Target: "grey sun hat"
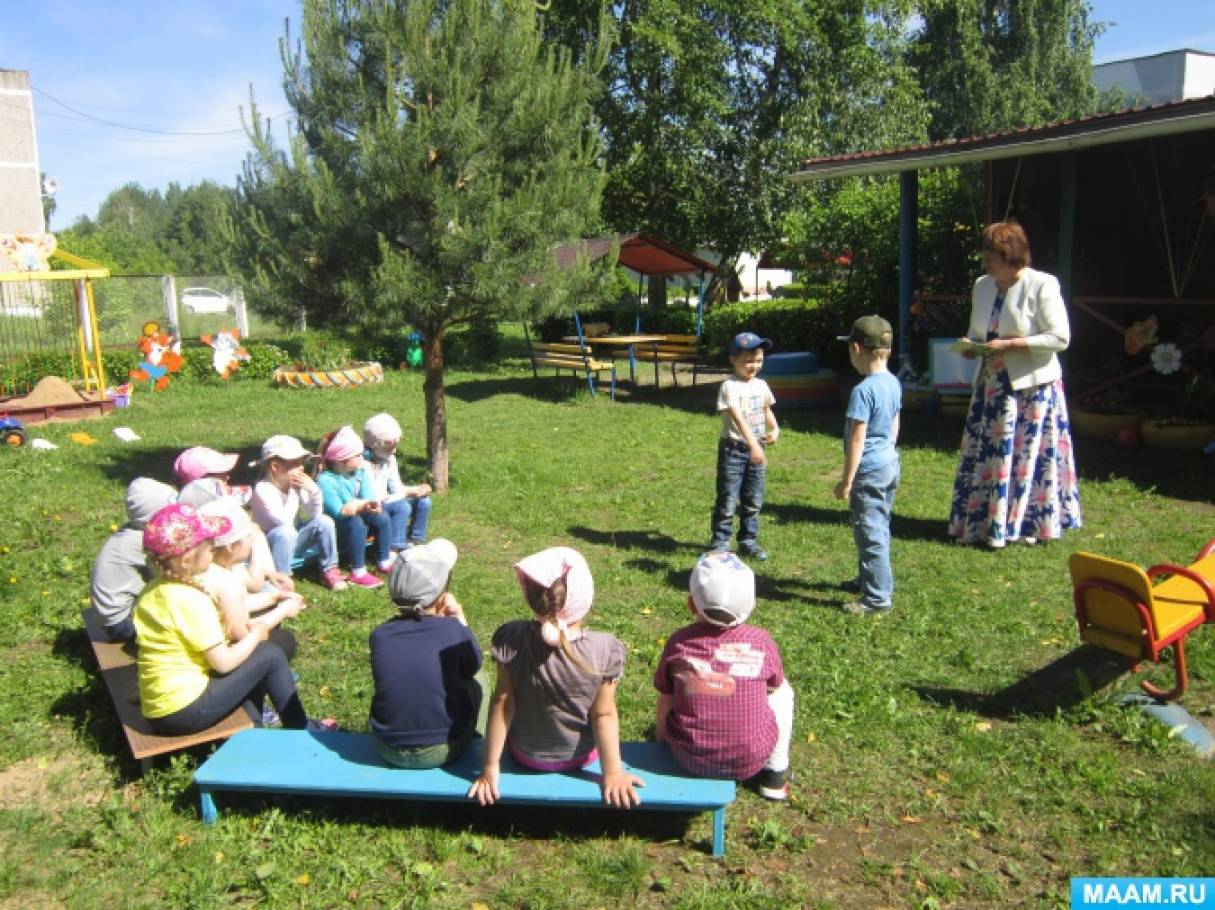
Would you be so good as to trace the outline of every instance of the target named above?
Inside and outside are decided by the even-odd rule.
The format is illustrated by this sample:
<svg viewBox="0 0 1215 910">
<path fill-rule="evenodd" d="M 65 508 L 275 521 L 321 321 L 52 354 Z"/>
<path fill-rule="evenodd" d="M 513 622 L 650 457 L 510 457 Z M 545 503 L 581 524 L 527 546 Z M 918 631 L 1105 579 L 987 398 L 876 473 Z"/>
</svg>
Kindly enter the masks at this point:
<svg viewBox="0 0 1215 910">
<path fill-rule="evenodd" d="M 401 552 L 394 563 L 388 582 L 389 594 L 394 603 L 403 607 L 427 607 L 434 603 L 446 589 L 453 568 L 457 560 L 456 546 L 448 539 L 438 538 L 424 544 L 419 544 Z"/>
<path fill-rule="evenodd" d="M 148 477 L 136 477 L 127 488 L 124 501 L 129 525 L 133 528 L 142 529 L 154 514 L 166 505 L 176 502 L 178 494 L 173 487 Z"/>
</svg>

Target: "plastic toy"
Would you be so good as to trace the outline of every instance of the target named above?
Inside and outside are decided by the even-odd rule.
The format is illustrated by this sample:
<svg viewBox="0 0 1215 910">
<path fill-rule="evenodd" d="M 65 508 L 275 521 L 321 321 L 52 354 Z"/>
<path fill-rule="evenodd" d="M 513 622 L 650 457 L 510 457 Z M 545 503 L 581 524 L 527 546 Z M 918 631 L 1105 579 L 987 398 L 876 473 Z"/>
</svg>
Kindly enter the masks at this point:
<svg viewBox="0 0 1215 910">
<path fill-rule="evenodd" d="M 0 418 L 0 438 L 7 447 L 18 447 L 24 445 L 26 441 L 26 435 L 23 424 L 15 418 L 4 416 Z"/>
</svg>

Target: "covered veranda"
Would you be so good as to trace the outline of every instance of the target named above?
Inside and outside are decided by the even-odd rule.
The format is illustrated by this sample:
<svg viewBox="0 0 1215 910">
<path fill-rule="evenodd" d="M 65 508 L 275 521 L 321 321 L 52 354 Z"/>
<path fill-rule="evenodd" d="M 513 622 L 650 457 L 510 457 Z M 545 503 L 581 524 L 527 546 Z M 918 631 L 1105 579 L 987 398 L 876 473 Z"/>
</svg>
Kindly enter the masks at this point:
<svg viewBox="0 0 1215 910">
<path fill-rule="evenodd" d="M 1068 356 L 1072 377 L 1084 377 L 1074 397 L 1084 397 L 1151 372 L 1150 364 L 1110 369 L 1110 357 L 1121 353 L 1125 336 L 1139 321 L 1159 312 L 1160 331 L 1192 351 L 1215 318 L 1215 95 L 1204 98 L 1133 109 L 955 141 L 808 160 L 790 179 L 800 182 L 857 176 L 900 175 L 898 348 L 901 363 L 909 363 L 913 303 L 939 312 L 968 302 L 967 288 L 956 288 L 957 294 L 920 295 L 918 267 L 918 172 L 924 168 L 982 164 L 986 199 L 985 222 L 1014 217 L 1027 227 L 1036 266 L 1059 276 L 1073 321 L 1073 344 Z M 943 334 L 950 320 L 939 318 Z"/>
</svg>

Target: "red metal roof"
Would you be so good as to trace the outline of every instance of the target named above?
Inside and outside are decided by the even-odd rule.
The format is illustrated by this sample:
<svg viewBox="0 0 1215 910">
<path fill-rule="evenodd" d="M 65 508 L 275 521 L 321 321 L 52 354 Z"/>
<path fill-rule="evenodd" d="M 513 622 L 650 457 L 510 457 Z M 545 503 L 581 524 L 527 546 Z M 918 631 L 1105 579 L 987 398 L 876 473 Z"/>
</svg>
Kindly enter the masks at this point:
<svg viewBox="0 0 1215 910">
<path fill-rule="evenodd" d="M 642 232 L 638 232 L 612 237 L 596 238 L 560 246 L 553 251 L 559 267 L 568 268 L 580 257 L 593 262 L 606 255 L 615 245 L 619 246 L 618 264 L 643 275 L 668 276 L 702 272 L 716 273 L 716 266 L 655 236 Z"/>
<path fill-rule="evenodd" d="M 949 159 L 979 160 L 1055 150 L 1062 151 L 1109 141 L 1136 138 L 1135 128 L 1146 130 L 1156 127 L 1176 132 L 1215 127 L 1215 95 L 1128 109 L 1066 120 L 1035 127 L 1028 127 L 932 143 L 803 160 L 799 171 L 791 176 L 796 180 L 864 172 L 877 173 L 954 163 Z M 1109 138 L 1096 136 L 1108 132 Z M 1016 151 L 1026 146 L 1025 152 Z"/>
</svg>

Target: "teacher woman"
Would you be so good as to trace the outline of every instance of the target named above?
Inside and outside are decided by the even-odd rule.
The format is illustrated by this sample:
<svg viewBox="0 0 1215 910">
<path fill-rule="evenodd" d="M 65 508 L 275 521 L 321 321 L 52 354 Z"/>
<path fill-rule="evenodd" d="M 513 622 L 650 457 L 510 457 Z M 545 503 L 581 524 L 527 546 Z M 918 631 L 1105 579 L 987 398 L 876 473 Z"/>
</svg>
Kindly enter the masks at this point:
<svg viewBox="0 0 1215 910">
<path fill-rule="evenodd" d="M 1067 348 L 1070 336 L 1068 319 L 1057 278 L 1030 268 L 1030 250 L 1025 232 L 1015 220 L 987 225 L 982 236 L 982 259 L 986 274 L 975 282 L 967 340 L 983 346 L 968 355 L 982 358 L 965 424 L 948 532 L 960 542 L 999 548 L 1018 540 L 1029 544 L 1060 537 L 1063 530 L 1080 527 L 1082 522 L 1069 421 L 1057 353 Z"/>
</svg>

